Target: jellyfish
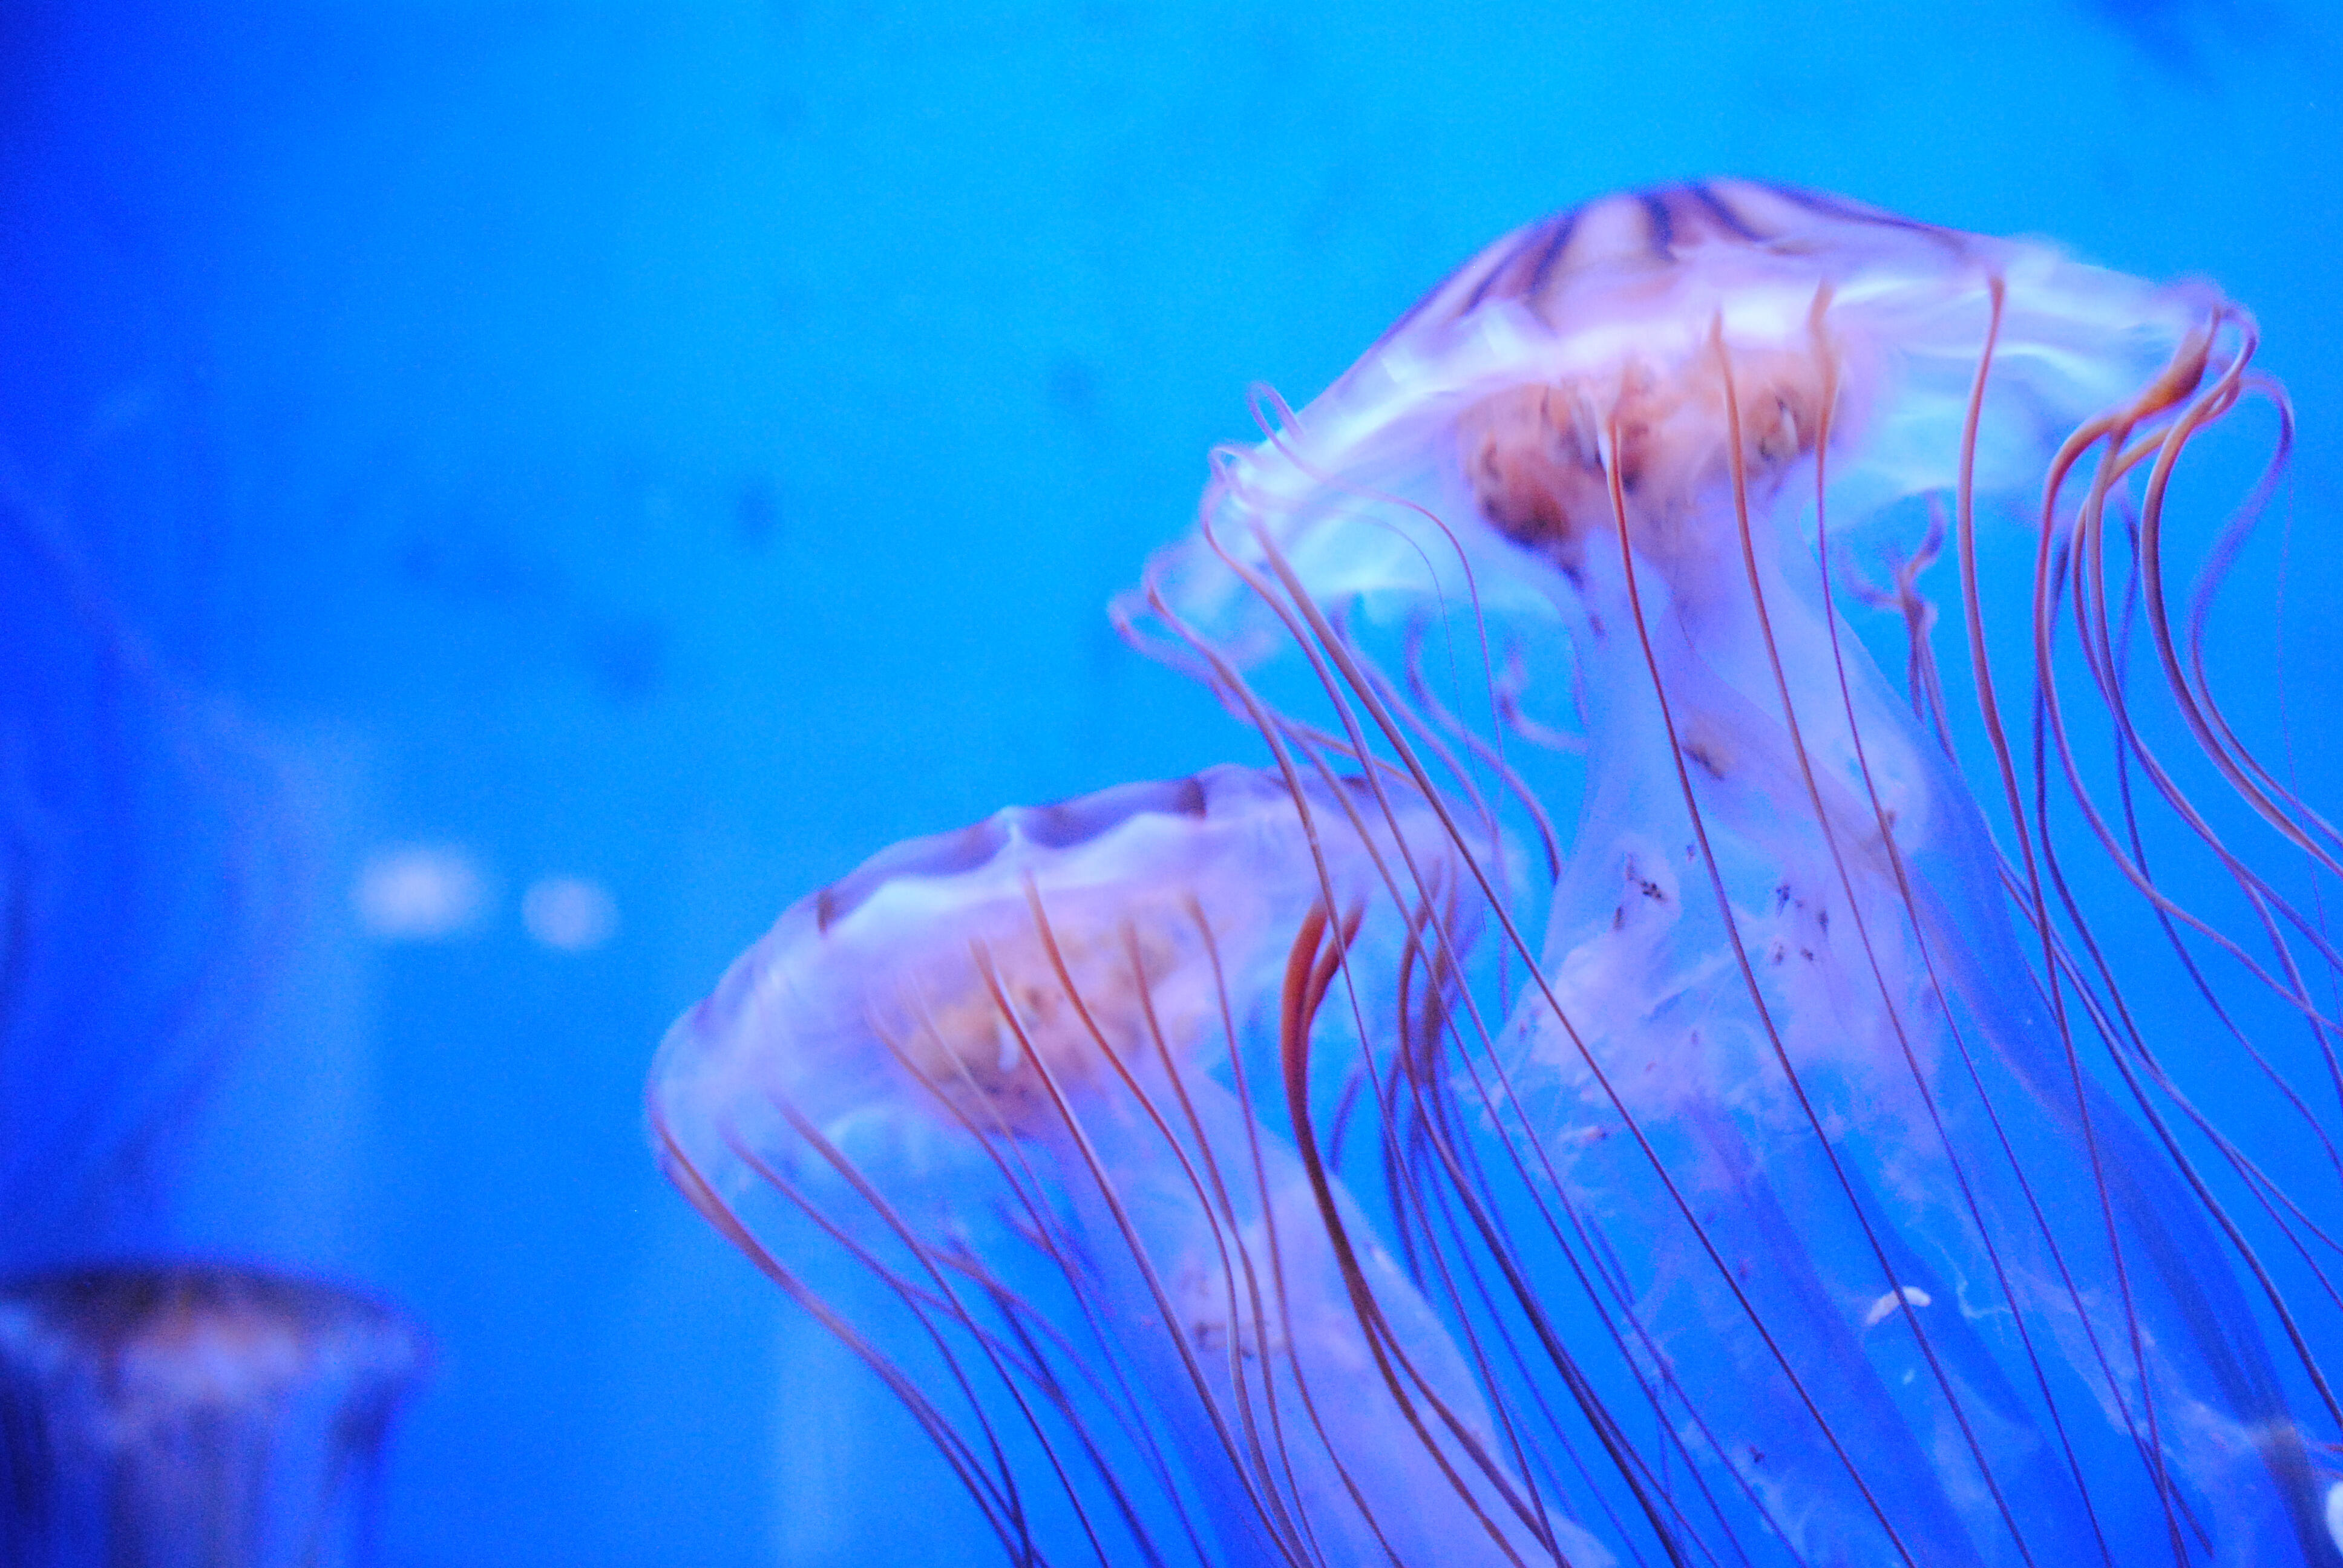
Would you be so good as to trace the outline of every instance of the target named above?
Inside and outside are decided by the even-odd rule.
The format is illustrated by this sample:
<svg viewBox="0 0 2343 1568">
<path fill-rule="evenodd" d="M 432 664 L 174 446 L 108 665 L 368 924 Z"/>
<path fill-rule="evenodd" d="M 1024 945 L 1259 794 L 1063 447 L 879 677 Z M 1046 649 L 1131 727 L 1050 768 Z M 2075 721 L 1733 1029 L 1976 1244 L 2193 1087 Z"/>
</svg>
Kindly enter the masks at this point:
<svg viewBox="0 0 2343 1568">
<path fill-rule="evenodd" d="M 1218 453 L 1194 534 L 1161 551 L 1115 614 L 1134 641 L 1196 675 L 1296 767 L 1396 775 L 1449 834 L 1455 899 L 1498 956 L 1393 1068 L 1407 1086 L 1379 1102 L 1416 1147 L 1388 1218 L 1418 1281 L 1523 1282 L 1456 1299 L 1449 1318 L 1498 1423 L 1529 1453 L 1576 1441 L 1636 1560 L 1813 1564 L 2334 1563 L 2338 1194 L 2337 949 L 2320 912 L 2343 846 L 2285 765 L 2253 748 L 2204 657 L 2292 435 L 2284 391 L 2253 367 L 2254 320 L 2207 284 L 2152 285 L 2074 261 L 2048 244 L 1969 236 L 1809 192 L 1721 180 L 1600 199 L 1502 238 L 1424 297 L 1325 393 L 1297 411 L 1264 397 L 1262 442 Z M 2192 524 L 2191 464 L 2260 417 L 2276 450 L 2211 526 Z M 1498 822 L 1534 849 L 1523 876 L 1484 854 Z"/>
<path fill-rule="evenodd" d="M 321 1282 L 223 1264 L 88 1267 L 0 1283 L 0 1556 L 12 1564 L 136 1568 L 164 1563 L 217 1568 L 346 1564 L 367 1561 L 374 1479 L 389 1423 L 426 1360 L 422 1333 L 393 1310 Z"/>
<path fill-rule="evenodd" d="M 1368 1139 L 1369 1071 L 1435 1031 L 1472 921 L 1449 907 L 1455 842 L 1403 779 L 1219 767 L 1182 781 L 1126 786 L 1051 808 L 1007 809 L 965 830 L 903 844 L 795 905 L 668 1036 L 648 1096 L 653 1137 L 670 1176 L 712 1221 L 884 1378 L 941 1449 L 1015 1562 L 1610 1563 L 1609 1553 L 1508 1451 L 1466 1352 L 1338 1172 L 1346 1127 Z"/>
</svg>

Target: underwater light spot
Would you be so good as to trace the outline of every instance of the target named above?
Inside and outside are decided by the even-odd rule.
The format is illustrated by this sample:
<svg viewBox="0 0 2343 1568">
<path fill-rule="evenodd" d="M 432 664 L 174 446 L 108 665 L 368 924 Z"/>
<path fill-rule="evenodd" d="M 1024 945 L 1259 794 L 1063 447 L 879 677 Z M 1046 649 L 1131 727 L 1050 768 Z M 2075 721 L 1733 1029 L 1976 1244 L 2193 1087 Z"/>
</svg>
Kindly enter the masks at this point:
<svg viewBox="0 0 2343 1568">
<path fill-rule="evenodd" d="M 365 860 L 352 891 L 353 909 L 365 930 L 383 941 L 433 941 L 463 935 L 477 926 L 488 910 L 488 881 L 471 855 L 461 848 L 446 846 L 399 846 L 377 851 Z"/>
<path fill-rule="evenodd" d="M 547 947 L 567 952 L 585 952 L 602 946 L 617 932 L 618 918 L 615 899 L 602 884 L 589 879 L 564 876 L 538 878 L 525 891 L 521 910 L 524 927 L 534 940 Z"/>
</svg>

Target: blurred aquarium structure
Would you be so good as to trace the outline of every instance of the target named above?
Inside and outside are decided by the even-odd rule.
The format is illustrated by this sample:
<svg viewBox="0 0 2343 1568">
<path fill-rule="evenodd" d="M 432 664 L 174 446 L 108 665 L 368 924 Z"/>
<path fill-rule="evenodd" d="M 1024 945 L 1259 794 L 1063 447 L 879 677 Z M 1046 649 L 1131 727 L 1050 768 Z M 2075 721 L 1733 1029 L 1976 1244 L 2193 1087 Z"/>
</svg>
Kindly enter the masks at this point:
<svg viewBox="0 0 2343 1568">
<path fill-rule="evenodd" d="M 1248 383 L 1312 396 L 1423 291 L 1498 232 L 1594 195 L 1716 172 L 1813 186 L 1975 232 L 2051 235 L 2089 259 L 2151 278 L 2202 273 L 2254 312 L 2302 432 L 2255 571 L 2285 571 L 2286 661 L 2213 672 L 2285 707 L 2315 769 L 2343 688 L 2331 614 L 2343 501 L 2343 25 L 2308 1 L 1718 6 L 1689 28 L 1677 6 L 949 5 L 21 3 L 0 11 L 0 1269 L 14 1272 L 123 1256 L 223 1255 L 367 1285 L 427 1326 L 437 1357 L 390 1449 L 378 1555 L 386 1564 L 869 1564 L 941 1562 L 981 1526 L 898 1407 L 669 1191 L 644 1151 L 639 1090 L 649 1044 L 788 903 L 894 841 L 1114 784 L 1260 756 L 1208 697 L 1123 648 L 1101 611 L 1151 549 L 1188 528 L 1213 442 L 1252 437 Z"/>
</svg>

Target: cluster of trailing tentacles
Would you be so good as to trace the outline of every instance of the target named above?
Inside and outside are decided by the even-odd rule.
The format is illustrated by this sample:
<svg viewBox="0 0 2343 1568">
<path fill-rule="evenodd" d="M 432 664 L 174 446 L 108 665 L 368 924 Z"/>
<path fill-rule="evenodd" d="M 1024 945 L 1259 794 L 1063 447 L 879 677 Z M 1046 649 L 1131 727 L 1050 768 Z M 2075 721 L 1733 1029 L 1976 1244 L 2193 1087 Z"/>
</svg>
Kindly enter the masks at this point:
<svg viewBox="0 0 2343 1568">
<path fill-rule="evenodd" d="M 901 1398 L 1014 1561 L 1152 1563 L 2337 1564 L 2338 1407 L 2321 1355 L 2343 1327 L 2338 957 L 2322 919 L 2343 845 L 2285 769 L 2257 759 L 2205 676 L 2207 641 L 2272 630 L 2217 603 L 2282 471 L 2291 421 L 2245 314 L 2206 287 L 2163 288 L 2073 262 L 2047 246 L 1950 232 L 1817 195 L 1719 181 L 1600 200 L 1505 237 L 1442 284 L 1307 408 L 1263 400 L 1264 441 L 1217 454 L 1197 526 L 1114 611 L 1132 641 L 1202 678 L 1267 747 L 1271 766 L 1121 788 L 895 848 L 795 907 L 669 1035 L 649 1092 L 660 1157 L 690 1199 Z M 2278 454 L 2226 523 L 2197 530 L 2180 464 L 2251 407 L 2275 410 Z M 2170 607 L 2165 561 L 2195 549 L 2206 564 L 2186 610 Z"/>
</svg>

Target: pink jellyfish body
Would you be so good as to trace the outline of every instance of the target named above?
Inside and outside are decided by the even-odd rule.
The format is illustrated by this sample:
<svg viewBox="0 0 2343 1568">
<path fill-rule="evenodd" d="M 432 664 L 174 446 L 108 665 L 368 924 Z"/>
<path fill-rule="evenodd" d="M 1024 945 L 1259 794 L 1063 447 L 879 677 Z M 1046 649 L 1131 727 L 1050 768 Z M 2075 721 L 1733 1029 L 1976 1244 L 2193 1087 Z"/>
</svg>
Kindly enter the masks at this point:
<svg viewBox="0 0 2343 1568">
<path fill-rule="evenodd" d="M 1393 781 L 1383 788 L 1221 769 L 1174 783 L 1131 786 L 1053 808 L 1006 810 L 969 829 L 901 846 L 795 906 L 668 1037 L 649 1090 L 654 1139 L 675 1181 L 794 1297 L 824 1318 L 903 1398 L 966 1483 L 1016 1561 L 1284 1563 L 1607 1561 L 1588 1533 L 1523 1485 L 1500 1446 L 1479 1383 L 1450 1334 L 1327 1164 L 1313 1126 L 1313 1100 L 1340 1121 L 1368 1056 L 1407 1049 L 1437 1025 L 1455 919 L 1423 941 L 1453 855 L 1446 834 Z M 1320 1014 L 1350 1045 L 1313 1060 L 1306 1041 Z M 1348 977 L 1411 974 L 1373 993 Z"/>
<path fill-rule="evenodd" d="M 2319 1354 L 2337 1327 L 2333 952 L 2307 891 L 2338 869 L 2336 835 L 2231 729 L 2203 675 L 2211 591 L 2251 522 L 2252 497 L 2185 612 L 2163 578 L 2171 482 L 2182 454 L 2247 397 L 2285 405 L 2251 370 L 2252 322 L 2207 286 L 2163 288 L 2076 263 L 2046 246 L 1956 234 L 1828 197 L 1720 181 L 1604 199 L 1503 238 L 1433 291 L 1326 394 L 1217 465 L 1194 537 L 1164 552 L 1120 615 L 1292 754 L 1321 766 L 1380 764 L 1544 839 L 1556 871 L 1550 897 L 1471 878 L 1524 973 L 1502 1028 L 1452 1009 L 1442 1091 L 1480 1110 L 1489 1148 L 1462 1186 L 1489 1222 L 1450 1230 L 1426 1271 L 1493 1254 L 1542 1285 L 1535 1307 L 1493 1306 L 1471 1332 L 1511 1349 L 1567 1338 L 1581 1368 L 1562 1378 L 1526 1350 L 1502 1409 L 1525 1411 L 1595 1363 L 1670 1557 L 1859 1564 L 2337 1562 L 2327 1459 L 2339 1416 Z M 2194 1015 L 2147 1016 L 2127 999 L 2142 961 L 2192 977 Z M 2031 580 L 1990 578 L 1978 563 L 2014 520 L 2035 529 Z M 1884 677 L 1852 618 L 1908 630 L 1903 685 Z M 2216 1117 L 2199 1102 L 2218 1083 L 2242 1084 L 2239 1113 Z M 2109 897 L 2138 906 L 2131 935 L 2108 940 Z M 1950 578 L 1949 638 L 1922 588 Z"/>
</svg>

